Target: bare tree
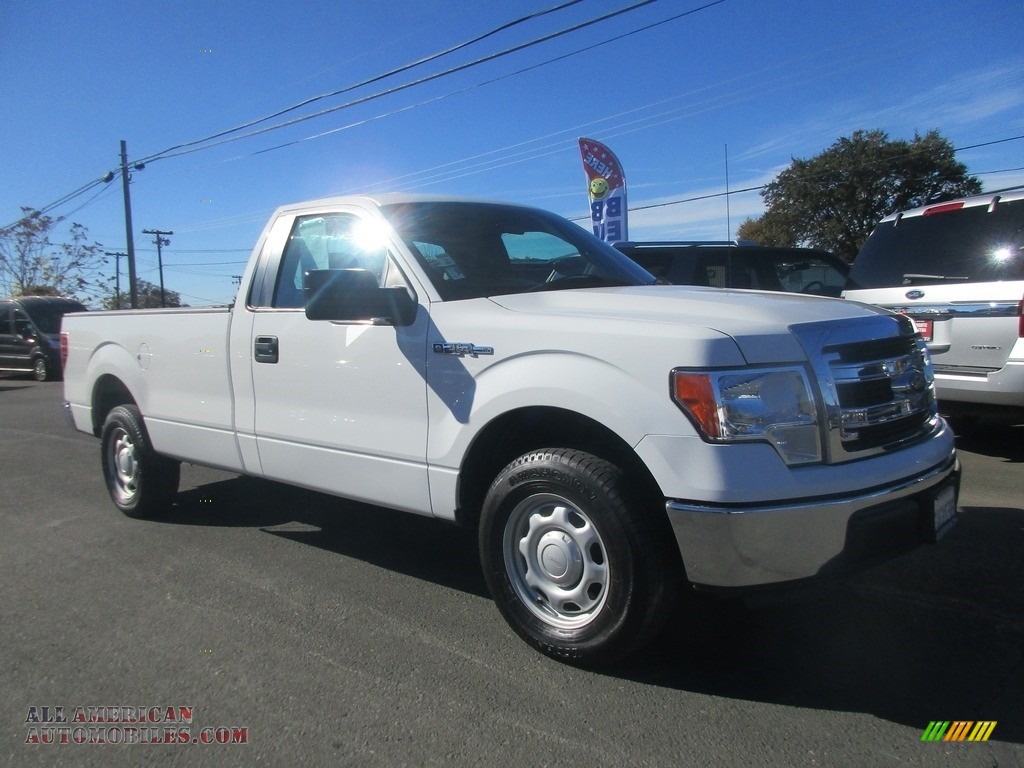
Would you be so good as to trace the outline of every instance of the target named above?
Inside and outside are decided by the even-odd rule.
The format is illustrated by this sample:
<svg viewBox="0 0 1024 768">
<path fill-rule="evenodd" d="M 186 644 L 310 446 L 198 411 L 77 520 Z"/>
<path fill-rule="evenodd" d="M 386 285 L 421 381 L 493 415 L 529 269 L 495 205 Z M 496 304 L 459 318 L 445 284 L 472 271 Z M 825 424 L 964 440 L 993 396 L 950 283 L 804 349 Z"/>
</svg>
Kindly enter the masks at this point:
<svg viewBox="0 0 1024 768">
<path fill-rule="evenodd" d="M 77 297 L 79 293 L 93 286 L 96 280 L 92 273 L 106 262 L 100 243 L 89 242 L 87 227 L 78 223 L 71 223 L 67 238 L 57 243 L 52 239 L 56 226 L 63 221 L 62 217 L 55 218 L 28 207 L 22 207 L 23 217 L 11 226 L 0 231 L 0 290 L 9 295 L 40 294 L 53 294 Z"/>
</svg>

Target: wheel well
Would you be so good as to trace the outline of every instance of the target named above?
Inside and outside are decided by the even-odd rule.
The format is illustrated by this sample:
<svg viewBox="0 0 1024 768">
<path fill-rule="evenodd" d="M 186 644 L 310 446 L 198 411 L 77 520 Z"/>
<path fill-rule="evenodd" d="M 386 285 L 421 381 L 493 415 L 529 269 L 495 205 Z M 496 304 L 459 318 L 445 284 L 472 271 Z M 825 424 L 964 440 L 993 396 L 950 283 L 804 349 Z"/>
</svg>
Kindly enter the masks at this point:
<svg viewBox="0 0 1024 768">
<path fill-rule="evenodd" d="M 555 447 L 582 450 L 610 461 L 621 467 L 631 479 L 635 492 L 642 495 L 646 503 L 655 503 L 663 496 L 652 475 L 630 446 L 617 435 L 601 423 L 575 412 L 549 407 L 529 407 L 503 414 L 485 427 L 474 441 L 460 471 L 456 519 L 461 525 L 476 527 L 484 499 L 493 480 L 504 467 L 516 458 L 534 449 Z"/>
<path fill-rule="evenodd" d="M 135 405 L 135 401 L 127 387 L 116 377 L 108 374 L 100 377 L 95 384 L 92 395 L 92 408 L 91 412 L 93 432 L 98 437 L 107 416 L 112 409 L 120 405 L 130 404 Z"/>
</svg>

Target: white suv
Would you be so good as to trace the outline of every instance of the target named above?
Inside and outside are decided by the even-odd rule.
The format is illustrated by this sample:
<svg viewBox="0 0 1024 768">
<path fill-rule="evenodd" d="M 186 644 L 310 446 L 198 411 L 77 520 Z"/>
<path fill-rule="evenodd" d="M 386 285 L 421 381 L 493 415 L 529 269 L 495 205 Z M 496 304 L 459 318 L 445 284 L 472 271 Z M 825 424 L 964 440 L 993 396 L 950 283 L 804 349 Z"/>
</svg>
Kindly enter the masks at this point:
<svg viewBox="0 0 1024 768">
<path fill-rule="evenodd" d="M 854 261 L 844 293 L 846 298 L 881 306 L 912 318 L 930 350 L 934 366 L 936 390 L 943 412 L 953 415 L 974 415 L 993 410 L 1024 412 L 1024 190 L 1017 188 L 924 206 L 888 216 L 879 223 Z"/>
</svg>

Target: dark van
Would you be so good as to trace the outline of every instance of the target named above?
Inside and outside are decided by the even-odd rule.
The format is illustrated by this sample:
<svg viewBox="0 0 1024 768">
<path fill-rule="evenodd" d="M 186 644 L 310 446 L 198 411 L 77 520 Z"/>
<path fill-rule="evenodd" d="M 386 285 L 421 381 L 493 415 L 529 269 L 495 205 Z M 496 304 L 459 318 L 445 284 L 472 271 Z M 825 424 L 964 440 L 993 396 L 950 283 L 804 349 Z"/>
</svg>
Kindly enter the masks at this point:
<svg viewBox="0 0 1024 768">
<path fill-rule="evenodd" d="M 0 371 L 31 372 L 38 381 L 61 378 L 60 341 L 61 318 L 66 313 L 87 311 L 86 307 L 73 299 L 54 297 L 20 297 L 0 300 Z"/>
</svg>

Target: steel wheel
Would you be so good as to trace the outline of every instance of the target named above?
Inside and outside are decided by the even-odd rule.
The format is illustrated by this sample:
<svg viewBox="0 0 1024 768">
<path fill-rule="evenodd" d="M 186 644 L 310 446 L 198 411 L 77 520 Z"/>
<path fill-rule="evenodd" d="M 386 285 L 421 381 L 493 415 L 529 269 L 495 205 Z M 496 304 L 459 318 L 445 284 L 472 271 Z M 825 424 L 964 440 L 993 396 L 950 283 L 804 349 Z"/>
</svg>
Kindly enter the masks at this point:
<svg viewBox="0 0 1024 768">
<path fill-rule="evenodd" d="M 535 616 L 554 627 L 561 629 L 573 629 L 587 625 L 605 604 L 610 576 L 605 547 L 598 530 L 585 514 L 568 500 L 552 494 L 537 494 L 522 501 L 511 512 L 504 534 L 504 559 L 509 580 L 517 595 Z"/>
<path fill-rule="evenodd" d="M 113 429 L 107 446 L 107 482 L 112 494 L 116 496 L 115 501 L 121 504 L 129 504 L 138 492 L 139 466 L 135 455 L 136 447 L 127 431 L 122 427 L 118 426 Z"/>
<path fill-rule="evenodd" d="M 586 665 L 612 662 L 652 639 L 671 610 L 682 572 L 677 553 L 671 549 L 671 531 L 657 498 L 648 487 L 630 479 L 620 466 L 597 456 L 575 449 L 551 448 L 524 454 L 504 468 L 492 483 L 481 511 L 479 538 L 481 565 L 495 603 L 510 626 L 529 644 L 555 659 Z"/>
<path fill-rule="evenodd" d="M 126 405 L 113 408 L 108 415 L 101 434 L 101 460 L 105 484 L 115 505 L 127 516 L 139 518 L 154 516 L 168 510 L 176 496 L 180 475 L 180 463 L 157 454 L 151 448 L 142 418 L 136 406 Z"/>
</svg>

